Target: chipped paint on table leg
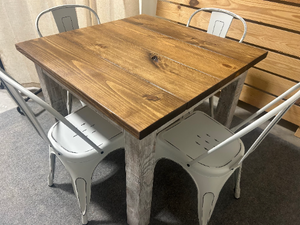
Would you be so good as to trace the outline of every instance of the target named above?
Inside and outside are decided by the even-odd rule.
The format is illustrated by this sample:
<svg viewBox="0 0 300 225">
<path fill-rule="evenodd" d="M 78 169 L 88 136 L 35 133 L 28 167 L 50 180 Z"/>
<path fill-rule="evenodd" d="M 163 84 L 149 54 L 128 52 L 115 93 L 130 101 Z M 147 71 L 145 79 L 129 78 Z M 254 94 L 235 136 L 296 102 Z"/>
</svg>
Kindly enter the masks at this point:
<svg viewBox="0 0 300 225">
<path fill-rule="evenodd" d="M 227 127 L 230 127 L 235 111 L 244 83 L 247 73 L 247 71 L 245 72 L 239 76 L 239 79 L 238 79 L 227 86 L 221 90 L 220 96 L 215 115 L 215 119 L 222 124 Z"/>
<path fill-rule="evenodd" d="M 127 220 L 128 224 L 133 225 L 144 225 L 149 224 L 150 218 L 152 195 L 153 180 L 155 163 L 154 154 L 155 143 L 156 137 L 156 131 L 141 140 L 139 140 L 131 135 L 131 134 L 125 131 L 125 145 L 126 179 L 127 201 Z"/>
<path fill-rule="evenodd" d="M 64 116 L 68 115 L 67 109 L 66 106 L 66 95 L 67 97 L 66 91 L 62 89 L 62 87 L 53 80 L 46 75 L 46 72 L 43 71 L 42 68 L 37 65 L 36 64 L 36 69 L 39 77 L 40 83 L 45 100 L 48 104 L 49 104 L 60 113 Z"/>
</svg>

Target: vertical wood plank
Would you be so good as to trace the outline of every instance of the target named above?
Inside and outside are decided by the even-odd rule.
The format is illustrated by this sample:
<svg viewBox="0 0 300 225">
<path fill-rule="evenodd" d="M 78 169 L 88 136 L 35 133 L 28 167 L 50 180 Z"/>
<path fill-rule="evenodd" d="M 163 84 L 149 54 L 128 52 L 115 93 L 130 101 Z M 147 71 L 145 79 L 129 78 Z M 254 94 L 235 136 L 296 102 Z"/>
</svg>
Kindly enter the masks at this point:
<svg viewBox="0 0 300 225">
<path fill-rule="evenodd" d="M 125 131 L 125 143 L 126 181 L 127 203 L 127 223 L 131 225 L 144 225 L 149 224 L 150 218 L 152 195 L 152 191 L 153 181 L 155 162 L 154 155 L 154 151 L 156 135 L 156 131 L 141 140 L 139 140 L 131 135 L 131 134 Z"/>
<path fill-rule="evenodd" d="M 215 118 L 218 121 L 222 124 L 227 127 L 230 127 L 238 100 L 243 87 L 244 82 L 247 74 L 247 71 L 242 74 L 241 74 L 237 80 L 233 82 L 229 85 L 222 89 L 216 111 Z"/>
<path fill-rule="evenodd" d="M 67 95 L 66 90 L 62 89 L 60 85 L 59 85 L 45 74 L 45 73 L 40 66 L 36 65 L 35 64 L 39 78 L 44 97 L 46 102 L 49 104 L 60 113 L 64 116 L 68 115 L 66 104 L 66 97 Z"/>
</svg>

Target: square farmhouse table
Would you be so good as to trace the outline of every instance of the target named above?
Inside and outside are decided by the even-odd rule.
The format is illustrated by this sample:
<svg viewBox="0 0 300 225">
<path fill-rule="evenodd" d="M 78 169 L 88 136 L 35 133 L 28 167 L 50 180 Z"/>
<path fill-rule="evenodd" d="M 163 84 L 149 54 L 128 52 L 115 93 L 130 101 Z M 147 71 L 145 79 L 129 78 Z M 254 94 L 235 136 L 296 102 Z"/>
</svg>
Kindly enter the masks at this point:
<svg viewBox="0 0 300 225">
<path fill-rule="evenodd" d="M 155 140 L 157 132 L 170 124 L 222 88 L 215 118 L 225 125 L 229 126 L 243 85 L 247 70 L 267 56 L 266 51 L 230 40 L 214 36 L 198 30 L 180 25 L 158 18 L 145 15 L 141 15 L 133 17 L 23 42 L 16 45 L 17 49 L 35 63 L 46 101 L 63 114 L 67 113 L 63 88 L 68 90 L 90 107 L 122 129 L 125 135 L 126 184 L 127 188 L 127 220 L 129 224 L 149 224 L 152 193 L 153 173 L 155 164 L 154 155 Z"/>
</svg>

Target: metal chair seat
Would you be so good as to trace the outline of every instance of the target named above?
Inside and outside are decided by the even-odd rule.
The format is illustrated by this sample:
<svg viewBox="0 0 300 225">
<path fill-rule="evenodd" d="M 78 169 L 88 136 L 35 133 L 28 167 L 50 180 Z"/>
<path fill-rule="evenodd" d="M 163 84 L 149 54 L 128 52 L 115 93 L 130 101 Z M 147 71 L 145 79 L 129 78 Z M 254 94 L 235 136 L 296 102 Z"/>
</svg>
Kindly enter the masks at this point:
<svg viewBox="0 0 300 225">
<path fill-rule="evenodd" d="M 294 92 L 300 88 L 299 82 L 284 93 L 262 108 L 238 125 L 230 130 L 202 112 L 196 111 L 186 116 L 159 133 L 156 144 L 155 155 L 157 161 L 162 158 L 167 158 L 179 164 L 188 172 L 195 182 L 198 190 L 198 211 L 199 223 L 203 225 L 207 224 L 212 214 L 220 192 L 223 186 L 232 174 L 236 171 L 235 197 L 240 198 L 240 182 L 242 162 L 255 150 L 275 125 L 297 100 L 300 96 L 300 91 Z M 266 122 L 273 118 L 246 152 L 244 146 L 240 138 Z M 269 108 L 281 101 L 292 93 L 296 93 L 261 117 L 239 130 L 244 125 L 264 112 Z"/>
<path fill-rule="evenodd" d="M 48 137 L 52 144 L 58 152 L 58 153 L 65 156 L 67 153 L 69 160 L 74 161 L 78 160 L 83 161 L 97 157 L 101 152 L 105 155 L 115 149 L 124 146 L 124 140 L 123 133 L 118 129 L 106 120 L 98 115 L 98 114 L 89 108 L 85 106 L 73 113 L 70 114 L 65 118 L 76 127 L 88 138 L 102 149 L 100 153 L 92 147 L 67 126 L 63 123 L 57 123 L 53 125 L 50 129 L 48 133 Z"/>
<path fill-rule="evenodd" d="M 71 175 L 73 188 L 79 204 L 82 224 L 88 224 L 87 212 L 91 194 L 91 189 L 92 175 L 96 167 L 106 155 L 113 151 L 121 148 L 125 146 L 124 139 L 124 133 L 92 110 L 85 106 L 77 111 L 64 117 L 54 109 L 38 97 L 23 87 L 15 81 L 4 71 L 0 68 L 0 76 L 7 90 L 22 110 L 38 133 L 45 141 L 49 146 L 49 168 L 48 185 L 52 187 L 53 183 L 56 157 L 60 160 L 70 174 Z M 54 116 L 58 121 L 49 130 L 47 136 L 35 115 L 26 103 L 20 93 L 20 92 L 29 97 Z"/>
<path fill-rule="evenodd" d="M 186 166 L 189 162 L 198 156 L 206 152 L 233 135 L 234 133 L 204 113 L 199 111 L 195 111 L 181 121 L 174 124 L 167 130 L 160 133 L 157 140 L 157 146 L 164 146 L 159 150 L 167 149 L 169 150 L 178 157 L 176 161 L 180 160 L 182 165 Z M 218 176 L 227 172 L 230 171 L 231 166 L 241 159 L 244 154 L 244 146 L 241 140 L 238 139 L 233 142 L 223 147 L 222 150 L 215 152 L 193 165 L 193 166 L 197 167 L 197 171 L 207 176 Z"/>
</svg>

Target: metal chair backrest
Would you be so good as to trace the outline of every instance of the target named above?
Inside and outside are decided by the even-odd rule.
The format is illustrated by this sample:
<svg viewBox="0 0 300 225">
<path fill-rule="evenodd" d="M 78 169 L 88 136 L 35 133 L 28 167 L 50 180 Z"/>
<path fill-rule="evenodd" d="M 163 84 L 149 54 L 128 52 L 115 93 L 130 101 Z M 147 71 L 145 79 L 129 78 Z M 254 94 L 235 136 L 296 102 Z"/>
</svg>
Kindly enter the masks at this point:
<svg viewBox="0 0 300 225">
<path fill-rule="evenodd" d="M 242 137 L 250 132 L 270 119 L 274 117 L 268 125 L 262 132 L 258 138 L 254 142 L 243 157 L 232 169 L 233 169 L 241 165 L 241 164 L 258 146 L 268 134 L 271 130 L 280 120 L 283 116 L 293 105 L 300 97 L 300 90 L 297 92 L 288 99 L 276 107 L 242 129 L 230 137 L 214 147 L 203 154 L 193 160 L 188 164 L 190 165 L 206 157 L 213 152 L 234 141 L 237 139 Z M 300 88 L 300 83 L 298 83 L 292 87 L 281 95 L 276 98 L 264 107 L 259 110 L 247 119 L 232 129 L 233 132 L 239 129 L 251 120 L 255 118 L 264 112 L 269 108 L 275 104 L 282 100 L 291 93 Z"/>
<path fill-rule="evenodd" d="M 21 110 L 23 114 L 27 117 L 29 121 L 35 129 L 41 138 L 49 144 L 50 144 L 50 142 L 46 134 L 32 111 L 28 106 L 24 99 L 21 95 L 19 91 L 13 87 L 10 83 L 6 82 L 2 76 L 2 71 L 0 67 L 0 77 L 2 78 L 1 81 L 2 81 L 5 88 L 17 104 Z M 11 79 L 12 79 L 9 75 L 5 74 L 7 76 Z"/>
<path fill-rule="evenodd" d="M 36 28 L 40 37 L 44 37 L 43 36 L 40 31 L 39 27 L 39 23 L 41 16 L 49 12 L 52 12 L 52 14 L 55 20 L 59 33 L 77 29 L 79 28 L 76 10 L 76 8 L 84 8 L 88 10 L 92 13 L 93 13 L 97 20 L 97 23 L 100 24 L 100 20 L 97 14 L 94 10 L 87 6 L 83 5 L 60 5 L 62 6 L 58 6 L 50 8 L 41 12 L 37 17 L 35 22 Z"/>
<path fill-rule="evenodd" d="M 229 11 L 223 9 L 213 8 L 203 8 L 196 10 L 190 17 L 186 26 L 189 27 L 189 25 L 193 17 L 198 13 L 202 11 L 209 12 L 211 12 L 211 15 L 208 28 L 207 33 L 213 34 L 213 35 L 225 38 L 233 19 L 234 18 L 238 19 L 242 22 L 244 27 L 244 31 L 242 36 L 239 42 L 241 43 L 244 39 L 246 35 L 247 31 L 247 26 L 245 20 L 241 17 Z"/>
<path fill-rule="evenodd" d="M 71 123 L 63 116 L 53 108 L 41 99 L 31 92 L 22 86 L 8 75 L 5 71 L 0 68 L 0 78 L 3 82 L 6 88 L 9 93 L 19 106 L 27 117 L 40 136 L 49 144 L 51 144 L 45 132 L 32 111 L 28 106 L 21 95 L 20 92 L 29 97 L 54 116 L 58 120 L 63 123 L 90 145 L 97 151 L 101 152 L 101 148 L 100 148 L 80 131 Z"/>
</svg>

